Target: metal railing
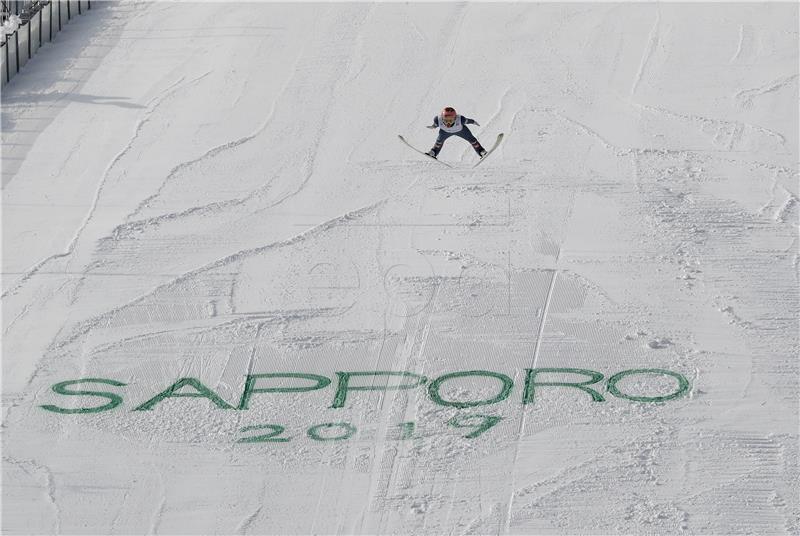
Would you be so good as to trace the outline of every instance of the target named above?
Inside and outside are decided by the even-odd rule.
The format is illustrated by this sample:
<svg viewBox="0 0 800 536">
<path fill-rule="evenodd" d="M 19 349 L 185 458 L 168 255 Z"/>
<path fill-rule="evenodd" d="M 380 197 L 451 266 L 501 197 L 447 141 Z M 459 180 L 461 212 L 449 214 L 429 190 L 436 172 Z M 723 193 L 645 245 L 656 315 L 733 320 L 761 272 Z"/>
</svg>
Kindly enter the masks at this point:
<svg viewBox="0 0 800 536">
<path fill-rule="evenodd" d="M 2 10 L 2 27 L 0 39 L 0 62 L 1 66 L 0 81 L 4 85 L 11 80 L 44 43 L 52 41 L 57 33 L 75 16 L 91 8 L 91 0 L 4 0 L 0 2 Z"/>
<path fill-rule="evenodd" d="M 2 9 L 2 22 L 6 21 L 10 15 L 17 15 L 19 16 L 27 12 L 32 12 L 34 9 L 34 4 L 41 3 L 37 0 L 0 0 L 0 6 Z"/>
</svg>

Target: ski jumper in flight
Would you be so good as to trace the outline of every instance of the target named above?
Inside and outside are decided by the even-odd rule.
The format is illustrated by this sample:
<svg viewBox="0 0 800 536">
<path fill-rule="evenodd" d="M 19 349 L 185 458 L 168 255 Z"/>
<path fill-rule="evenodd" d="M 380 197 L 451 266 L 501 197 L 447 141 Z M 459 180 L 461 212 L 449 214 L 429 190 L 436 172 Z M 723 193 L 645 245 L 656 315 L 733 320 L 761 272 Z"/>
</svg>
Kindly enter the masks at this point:
<svg viewBox="0 0 800 536">
<path fill-rule="evenodd" d="M 488 153 L 466 125 L 470 124 L 481 125 L 476 121 L 458 114 L 454 108 L 450 107 L 446 107 L 433 121 L 433 125 L 426 127 L 432 129 L 439 128 L 438 136 L 432 149 L 426 153 L 433 158 L 437 157 L 446 139 L 454 135 L 462 138 L 469 142 L 478 155 L 482 158 Z"/>
</svg>

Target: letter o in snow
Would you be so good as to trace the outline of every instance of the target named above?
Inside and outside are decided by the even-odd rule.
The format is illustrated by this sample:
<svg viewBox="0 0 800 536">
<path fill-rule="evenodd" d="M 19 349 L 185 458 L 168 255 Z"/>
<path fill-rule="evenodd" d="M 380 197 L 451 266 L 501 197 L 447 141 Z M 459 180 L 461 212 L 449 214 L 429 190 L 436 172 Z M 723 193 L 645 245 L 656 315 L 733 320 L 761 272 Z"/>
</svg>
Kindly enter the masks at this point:
<svg viewBox="0 0 800 536">
<path fill-rule="evenodd" d="M 618 398 L 642 402 L 660 402 L 675 399 L 684 395 L 690 389 L 690 383 L 683 375 L 671 371 L 660 369 L 632 369 L 619 372 L 608 378 L 607 383 L 607 391 Z M 676 391 L 667 395 L 652 397 L 629 395 L 621 392 L 617 386 L 617 382 L 626 376 L 635 374 L 652 374 L 670 376 L 674 378 L 678 381 L 678 387 Z"/>
<path fill-rule="evenodd" d="M 493 404 L 505 400 L 510 394 L 513 386 L 513 382 L 511 378 L 503 374 L 489 371 L 477 370 L 469 371 L 449 373 L 439 377 L 429 384 L 428 389 L 429 396 L 434 403 L 444 406 L 463 408 Z M 439 391 L 443 383 L 449 380 L 460 377 L 468 377 L 470 376 L 484 376 L 498 379 L 502 385 L 500 392 L 493 398 L 484 400 L 470 401 L 449 401 L 445 400 L 440 396 Z"/>
</svg>

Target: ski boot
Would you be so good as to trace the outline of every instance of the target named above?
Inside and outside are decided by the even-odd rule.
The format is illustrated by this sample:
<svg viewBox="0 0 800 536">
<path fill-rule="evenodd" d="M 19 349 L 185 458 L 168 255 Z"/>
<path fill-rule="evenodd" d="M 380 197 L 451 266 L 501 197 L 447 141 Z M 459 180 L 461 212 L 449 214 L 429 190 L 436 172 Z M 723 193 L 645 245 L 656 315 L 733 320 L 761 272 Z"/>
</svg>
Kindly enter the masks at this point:
<svg viewBox="0 0 800 536">
<path fill-rule="evenodd" d="M 432 149 L 425 153 L 425 154 L 435 159 L 437 159 L 437 153 Z"/>
<path fill-rule="evenodd" d="M 472 142 L 471 143 L 473 148 L 478 155 L 481 159 L 487 154 L 487 152 L 483 146 L 476 140 Z"/>
</svg>

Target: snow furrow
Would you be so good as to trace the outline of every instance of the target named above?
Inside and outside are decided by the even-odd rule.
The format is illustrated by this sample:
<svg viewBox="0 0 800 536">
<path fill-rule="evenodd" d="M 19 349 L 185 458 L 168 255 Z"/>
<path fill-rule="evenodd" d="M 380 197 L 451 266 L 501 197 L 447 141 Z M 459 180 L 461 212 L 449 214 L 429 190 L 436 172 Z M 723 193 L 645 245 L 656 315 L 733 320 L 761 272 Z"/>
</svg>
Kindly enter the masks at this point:
<svg viewBox="0 0 800 536">
<path fill-rule="evenodd" d="M 85 322 L 63 340 L 53 344 L 50 351 L 55 352 L 88 333 L 108 318 L 126 308 L 137 304 L 157 293 L 174 287 L 179 284 L 196 276 L 269 251 L 293 245 L 317 236 L 339 225 L 345 225 L 350 221 L 358 219 L 378 209 L 386 203 L 388 199 L 383 199 L 370 205 L 349 212 L 329 220 L 287 239 L 254 248 L 239 251 L 195 269 L 185 273 L 165 283 L 159 285 L 145 294 L 127 303 Z"/>
<path fill-rule="evenodd" d="M 659 44 L 659 30 L 661 14 L 658 10 L 655 20 L 648 36 L 647 40 L 638 69 L 631 86 L 629 96 L 633 98 L 640 83 L 645 74 L 645 72 L 647 65 Z"/>
</svg>

